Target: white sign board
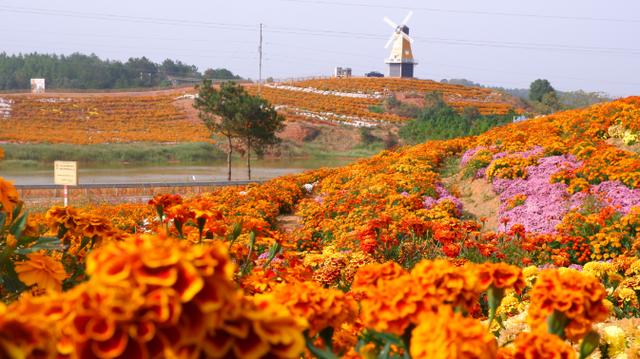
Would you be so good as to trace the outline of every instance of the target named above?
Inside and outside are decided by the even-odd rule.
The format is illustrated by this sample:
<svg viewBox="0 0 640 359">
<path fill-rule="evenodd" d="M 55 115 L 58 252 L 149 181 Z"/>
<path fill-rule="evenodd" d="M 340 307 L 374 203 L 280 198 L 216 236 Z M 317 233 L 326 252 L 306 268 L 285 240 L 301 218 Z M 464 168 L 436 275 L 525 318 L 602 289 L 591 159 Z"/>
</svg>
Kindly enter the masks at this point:
<svg viewBox="0 0 640 359">
<path fill-rule="evenodd" d="M 45 79 L 41 78 L 33 78 L 35 79 L 31 79 L 31 92 L 34 93 L 44 93 L 45 91 Z"/>
<path fill-rule="evenodd" d="M 58 185 L 73 186 L 78 186 L 78 169 L 76 161 L 54 161 L 54 183 Z"/>
</svg>

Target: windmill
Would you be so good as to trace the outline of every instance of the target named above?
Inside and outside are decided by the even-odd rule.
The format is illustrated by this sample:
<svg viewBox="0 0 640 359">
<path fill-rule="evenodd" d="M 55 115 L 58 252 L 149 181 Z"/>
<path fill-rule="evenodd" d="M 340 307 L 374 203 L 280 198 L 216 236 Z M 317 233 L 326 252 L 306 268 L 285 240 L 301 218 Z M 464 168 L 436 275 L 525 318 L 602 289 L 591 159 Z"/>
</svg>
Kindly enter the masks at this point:
<svg viewBox="0 0 640 359">
<path fill-rule="evenodd" d="M 385 45 L 385 49 L 393 44 L 389 58 L 384 62 L 389 64 L 389 77 L 393 77 L 412 78 L 414 73 L 414 66 L 417 64 L 414 60 L 411 48 L 413 41 L 409 36 L 409 29 L 406 25 L 414 12 L 410 11 L 399 26 L 397 25 L 387 17 L 383 17 L 383 21 L 390 25 L 394 30 L 394 31 L 389 40 Z"/>
</svg>

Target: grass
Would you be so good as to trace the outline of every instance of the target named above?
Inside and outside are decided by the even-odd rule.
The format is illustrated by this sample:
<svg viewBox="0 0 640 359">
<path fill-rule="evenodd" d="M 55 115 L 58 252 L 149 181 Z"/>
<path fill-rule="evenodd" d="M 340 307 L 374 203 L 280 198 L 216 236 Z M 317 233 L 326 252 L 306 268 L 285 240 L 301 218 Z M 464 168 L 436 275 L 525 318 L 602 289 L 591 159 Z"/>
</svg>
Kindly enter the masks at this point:
<svg viewBox="0 0 640 359">
<path fill-rule="evenodd" d="M 328 149 L 326 144 L 320 143 L 305 143 L 301 146 L 290 146 L 284 157 L 297 157 L 320 158 L 357 158 L 370 157 L 377 154 L 385 149 L 383 143 L 375 143 L 368 145 L 358 145 L 349 150 L 343 151 Z"/>
<path fill-rule="evenodd" d="M 196 163 L 225 158 L 226 154 L 214 145 L 209 143 L 190 143 L 171 144 L 151 143 L 105 144 L 84 145 L 62 144 L 1 144 L 6 154 L 2 166 L 23 167 L 32 167 L 57 160 L 77 161 L 81 163 L 164 163 L 175 162 Z"/>
</svg>

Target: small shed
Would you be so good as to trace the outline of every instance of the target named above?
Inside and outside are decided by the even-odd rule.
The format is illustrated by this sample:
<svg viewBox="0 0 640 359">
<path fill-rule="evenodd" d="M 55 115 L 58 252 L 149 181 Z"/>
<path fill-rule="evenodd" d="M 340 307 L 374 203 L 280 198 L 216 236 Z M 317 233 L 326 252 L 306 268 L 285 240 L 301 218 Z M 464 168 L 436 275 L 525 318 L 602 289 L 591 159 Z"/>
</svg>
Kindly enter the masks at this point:
<svg viewBox="0 0 640 359">
<path fill-rule="evenodd" d="M 31 82 L 31 92 L 34 93 L 44 93 L 45 91 L 45 79 L 43 78 L 32 78 L 30 84 Z"/>
</svg>

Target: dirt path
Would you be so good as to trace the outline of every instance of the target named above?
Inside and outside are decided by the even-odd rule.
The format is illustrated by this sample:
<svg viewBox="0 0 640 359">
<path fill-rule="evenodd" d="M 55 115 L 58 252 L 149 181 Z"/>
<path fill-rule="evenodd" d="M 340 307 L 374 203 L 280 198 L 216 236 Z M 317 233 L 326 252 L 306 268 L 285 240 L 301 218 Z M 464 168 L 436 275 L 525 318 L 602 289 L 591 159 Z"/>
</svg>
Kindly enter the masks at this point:
<svg viewBox="0 0 640 359">
<path fill-rule="evenodd" d="M 616 138 L 611 138 L 606 140 L 606 142 L 611 145 L 621 150 L 632 152 L 637 153 L 635 154 L 640 154 L 640 143 L 639 143 L 632 145 L 625 145 L 622 139 Z"/>
<path fill-rule="evenodd" d="M 477 179 L 462 179 L 462 172 L 450 177 L 443 178 L 443 183 L 450 189 L 452 193 L 455 193 L 463 204 L 463 209 L 477 219 L 486 218 L 486 221 L 482 231 L 496 231 L 498 228 L 498 213 L 500 205 L 500 201 L 499 197 L 493 190 L 492 185 L 483 178 Z"/>
<path fill-rule="evenodd" d="M 284 233 L 293 233 L 303 227 L 302 222 L 302 217 L 296 215 L 290 214 L 285 215 L 281 215 L 277 217 L 277 226 L 280 231 Z"/>
</svg>

